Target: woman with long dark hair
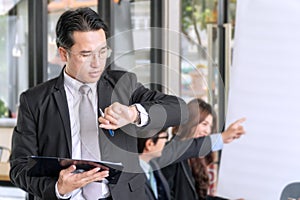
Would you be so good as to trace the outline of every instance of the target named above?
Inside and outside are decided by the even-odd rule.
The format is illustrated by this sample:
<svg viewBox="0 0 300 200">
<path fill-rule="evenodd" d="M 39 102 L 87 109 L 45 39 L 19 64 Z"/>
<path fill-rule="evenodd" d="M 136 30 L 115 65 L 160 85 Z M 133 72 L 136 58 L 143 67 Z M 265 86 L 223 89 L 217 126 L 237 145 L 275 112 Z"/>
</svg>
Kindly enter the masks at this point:
<svg viewBox="0 0 300 200">
<path fill-rule="evenodd" d="M 208 196 L 208 190 L 209 186 L 208 165 L 214 161 L 214 153 L 211 153 L 206 156 L 201 158 L 191 158 L 178 163 L 173 164 L 166 167 L 162 169 L 162 173 L 163 172 L 169 184 L 171 192 L 172 199 L 179 200 L 192 200 L 215 199 L 223 199 L 223 198 Z M 178 127 L 174 127 L 172 131 L 173 135 L 183 140 L 188 139 L 202 137 L 206 136 L 216 131 L 216 117 L 212 107 L 201 99 L 194 99 L 188 103 L 189 115 L 189 121 L 185 124 Z"/>
</svg>

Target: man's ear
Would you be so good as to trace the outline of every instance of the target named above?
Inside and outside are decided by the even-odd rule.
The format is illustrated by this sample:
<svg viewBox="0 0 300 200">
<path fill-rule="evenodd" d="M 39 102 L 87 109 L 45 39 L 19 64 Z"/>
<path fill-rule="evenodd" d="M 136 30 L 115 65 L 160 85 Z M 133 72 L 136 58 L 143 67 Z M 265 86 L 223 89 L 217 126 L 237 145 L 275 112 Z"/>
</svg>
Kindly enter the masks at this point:
<svg viewBox="0 0 300 200">
<path fill-rule="evenodd" d="M 62 61 L 65 62 L 67 62 L 67 52 L 64 48 L 60 47 L 58 48 L 58 52 Z"/>
<path fill-rule="evenodd" d="M 153 143 L 152 139 L 148 139 L 147 141 L 146 139 L 145 145 L 145 149 L 147 152 L 151 151 L 154 145 L 154 141 Z"/>
</svg>

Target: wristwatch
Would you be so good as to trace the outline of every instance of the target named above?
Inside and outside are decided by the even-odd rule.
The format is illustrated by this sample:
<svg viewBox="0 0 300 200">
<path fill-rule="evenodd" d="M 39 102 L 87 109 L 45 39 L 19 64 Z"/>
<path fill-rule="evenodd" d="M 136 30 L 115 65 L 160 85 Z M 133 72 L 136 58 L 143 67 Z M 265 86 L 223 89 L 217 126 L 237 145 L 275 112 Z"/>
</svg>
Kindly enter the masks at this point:
<svg viewBox="0 0 300 200">
<path fill-rule="evenodd" d="M 131 106 L 134 106 L 137 112 L 137 114 L 136 118 L 133 123 L 137 125 L 139 125 L 141 122 L 141 115 L 140 117 L 141 114 L 139 110 L 135 104 Z"/>
</svg>

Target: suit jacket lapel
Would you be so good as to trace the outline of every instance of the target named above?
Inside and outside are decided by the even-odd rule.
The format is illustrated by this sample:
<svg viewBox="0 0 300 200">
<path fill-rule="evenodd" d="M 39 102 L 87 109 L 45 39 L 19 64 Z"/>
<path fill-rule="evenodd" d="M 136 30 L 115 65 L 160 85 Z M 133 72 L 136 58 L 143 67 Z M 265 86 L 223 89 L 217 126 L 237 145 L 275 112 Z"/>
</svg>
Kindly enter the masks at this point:
<svg viewBox="0 0 300 200">
<path fill-rule="evenodd" d="M 66 134 L 67 147 L 70 155 L 72 156 L 72 146 L 71 133 L 70 122 L 69 113 L 66 95 L 64 88 L 64 80 L 63 75 L 64 77 L 63 70 L 62 71 L 60 75 L 57 80 L 55 87 L 58 90 L 54 92 L 54 97 L 56 101 L 60 115 L 64 125 L 65 134 Z"/>
<path fill-rule="evenodd" d="M 155 200 L 156 198 L 154 193 L 151 187 L 150 182 L 146 175 L 144 174 L 147 181 L 146 181 L 145 185 L 146 195 L 147 195 L 149 200 L 153 200 L 151 199 Z"/>
<path fill-rule="evenodd" d="M 98 95 L 98 107 L 102 109 L 104 111 L 105 108 L 112 104 L 111 100 L 111 96 L 113 89 L 111 85 L 109 85 L 108 80 L 107 81 L 108 76 L 105 70 L 103 73 L 103 74 L 98 82 L 98 91 L 97 89 Z"/>
<path fill-rule="evenodd" d="M 167 181 L 164 176 L 160 170 L 160 168 L 157 163 L 153 160 L 151 162 L 152 169 L 157 169 L 153 171 L 153 172 L 155 176 L 157 184 L 158 193 L 161 199 L 165 199 L 167 200 L 171 199 L 170 193 L 170 189 Z"/>
<path fill-rule="evenodd" d="M 121 161 L 124 165 L 133 167 L 133 166 L 137 159 L 137 156 L 133 154 L 129 154 L 126 152 L 131 152 L 136 150 L 135 142 L 134 138 L 125 136 L 124 134 L 136 133 L 133 125 L 128 125 L 113 131 L 115 132 L 114 136 L 110 135 L 108 130 L 99 128 L 99 141 L 100 146 L 101 158 L 103 160 L 117 162 Z M 98 95 L 98 108 L 101 108 L 103 110 L 109 106 L 113 103 L 117 101 L 122 104 L 127 104 L 121 99 L 125 99 L 116 91 L 114 99 L 112 99 L 112 95 L 117 86 L 114 80 L 118 77 L 113 77 L 114 73 L 108 73 L 104 71 L 98 83 L 97 89 Z M 100 116 L 99 112 L 97 116 Z M 127 145 L 131 143 L 133 145 Z"/>
<path fill-rule="evenodd" d="M 101 108 L 104 113 L 104 109 L 110 105 L 110 96 L 112 89 L 104 78 L 103 79 L 104 74 L 103 73 L 99 81 L 98 82 L 97 90 L 98 100 L 98 110 Z M 111 151 L 112 146 L 111 148 L 110 142 L 108 137 L 105 136 L 109 134 L 106 130 L 99 128 L 99 141 L 101 158 L 102 160 L 106 160 L 109 158 L 109 154 Z M 98 117 L 100 117 L 100 115 L 99 110 L 98 112 Z"/>
</svg>

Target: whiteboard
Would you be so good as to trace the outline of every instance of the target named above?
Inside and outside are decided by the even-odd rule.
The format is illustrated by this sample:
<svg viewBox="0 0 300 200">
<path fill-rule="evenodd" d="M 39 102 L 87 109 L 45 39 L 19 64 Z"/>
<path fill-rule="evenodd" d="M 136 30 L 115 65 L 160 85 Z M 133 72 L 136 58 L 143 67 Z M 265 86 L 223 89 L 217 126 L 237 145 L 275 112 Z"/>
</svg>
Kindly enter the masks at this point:
<svg viewBox="0 0 300 200">
<path fill-rule="evenodd" d="M 247 132 L 241 139 L 225 146 L 222 153 L 217 194 L 232 199 L 243 198 L 247 200 L 278 200 L 282 190 L 289 182 L 300 181 L 300 54 L 300 0 L 242 0 L 237 2 L 237 15 L 235 39 L 229 93 L 228 110 L 226 122 L 230 123 L 241 117 L 248 118 L 244 125 Z"/>
</svg>

